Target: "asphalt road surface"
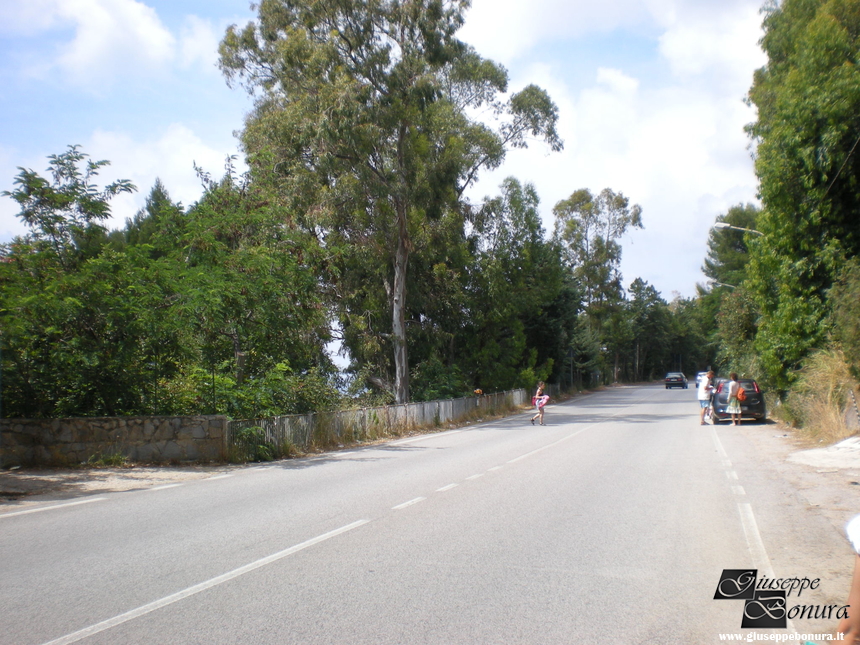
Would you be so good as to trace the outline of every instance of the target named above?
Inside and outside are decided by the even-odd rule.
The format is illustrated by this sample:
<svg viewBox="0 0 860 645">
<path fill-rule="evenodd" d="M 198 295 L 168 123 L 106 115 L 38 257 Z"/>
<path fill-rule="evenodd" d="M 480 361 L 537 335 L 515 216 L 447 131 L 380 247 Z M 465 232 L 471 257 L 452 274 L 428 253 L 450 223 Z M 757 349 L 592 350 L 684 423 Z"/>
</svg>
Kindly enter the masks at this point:
<svg viewBox="0 0 860 645">
<path fill-rule="evenodd" d="M 240 470 L 230 474 L 145 490 L 89 496 L 0 513 L 0 644 L 93 644 L 476 643 L 713 643 L 720 633 L 740 633 L 743 601 L 713 600 L 722 570 L 756 568 L 760 575 L 809 576 L 826 573 L 809 530 L 744 442 L 731 426 L 700 427 L 694 393 L 657 386 L 616 388 L 548 407 L 545 427 L 529 425 L 528 414 L 391 443 Z"/>
</svg>

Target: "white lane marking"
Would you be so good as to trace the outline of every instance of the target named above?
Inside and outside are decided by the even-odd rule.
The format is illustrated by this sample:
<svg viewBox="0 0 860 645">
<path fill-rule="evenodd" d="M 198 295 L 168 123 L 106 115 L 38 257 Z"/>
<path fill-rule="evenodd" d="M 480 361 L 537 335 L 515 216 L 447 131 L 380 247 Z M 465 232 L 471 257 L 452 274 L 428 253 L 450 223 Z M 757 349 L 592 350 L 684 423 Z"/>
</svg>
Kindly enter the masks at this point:
<svg viewBox="0 0 860 645">
<path fill-rule="evenodd" d="M 533 455 L 555 446 L 593 427 L 598 424 L 593 424 L 564 437 L 556 442 L 546 445 L 507 462 L 508 464 L 512 464 Z"/>
<path fill-rule="evenodd" d="M 745 503 L 738 503 L 743 530 L 752 557 L 757 566 L 767 577 L 772 578 L 774 577 L 773 569 L 764 545 L 750 504 Z"/>
<path fill-rule="evenodd" d="M 0 514 L 0 519 L 7 517 L 17 516 L 27 514 L 75 506 L 100 501 L 107 499 L 106 497 L 93 497 L 85 500 L 36 508 L 26 510 Z"/>
<path fill-rule="evenodd" d="M 735 471 L 726 471 L 726 475 L 729 480 L 731 480 L 738 481 L 740 479 Z"/>
<path fill-rule="evenodd" d="M 213 477 L 206 478 L 206 481 L 218 480 L 233 477 L 233 474 L 222 474 L 224 475 L 211 476 Z"/>
<path fill-rule="evenodd" d="M 502 466 L 496 466 L 488 469 L 488 472 L 491 472 L 500 470 L 504 467 Z"/>
<path fill-rule="evenodd" d="M 170 484 L 158 486 L 152 488 L 146 489 L 149 491 L 155 491 L 164 490 L 181 486 L 183 484 L 179 484 L 177 483 L 175 484 Z"/>
<path fill-rule="evenodd" d="M 746 495 L 745 491 L 743 487 L 739 485 L 735 485 L 737 486 L 732 486 L 732 490 L 734 494 L 740 496 L 744 496 Z"/>
<path fill-rule="evenodd" d="M 348 451 L 346 452 L 341 452 L 335 453 L 335 456 L 349 456 L 357 454 L 357 451 Z"/>
<path fill-rule="evenodd" d="M 442 433 L 431 433 L 417 437 L 409 439 L 394 442 L 387 444 L 394 446 L 404 445 L 427 439 L 434 438 L 442 436 L 448 436 L 462 432 L 462 430 L 455 430 Z"/>
<path fill-rule="evenodd" d="M 466 480 L 469 481 L 475 480 L 479 478 L 484 476 L 483 472 L 479 474 L 477 474 L 467 477 Z"/>
<path fill-rule="evenodd" d="M 458 484 L 457 483 L 453 483 L 436 490 L 436 492 L 445 492 L 454 488 L 458 486 Z"/>
<path fill-rule="evenodd" d="M 721 442 L 713 425 L 710 426 L 712 439 L 716 449 L 720 456 L 723 462 L 723 466 L 731 467 L 731 462 Z"/>
<path fill-rule="evenodd" d="M 421 502 L 425 501 L 426 497 L 418 497 L 408 501 L 396 506 L 391 509 L 393 510 L 400 510 Z"/>
<path fill-rule="evenodd" d="M 360 520 L 326 533 L 221 575 L 125 613 L 48 642 L 43 645 L 68 645 L 79 641 L 172 604 L 206 590 L 234 579 L 240 576 L 275 562 L 309 547 L 320 543 L 368 523 L 371 520 Z"/>
<path fill-rule="evenodd" d="M 771 563 L 759 531 L 751 505 L 745 502 L 737 503 L 745 538 L 754 566 L 765 576 L 771 579 L 775 577 Z M 722 459 L 728 461 L 728 456 L 713 426 L 711 425 L 712 439 Z M 793 632 L 797 631 L 791 619 L 787 619 L 786 624 L 787 629 Z M 732 471 L 736 480 L 738 474 Z"/>
</svg>

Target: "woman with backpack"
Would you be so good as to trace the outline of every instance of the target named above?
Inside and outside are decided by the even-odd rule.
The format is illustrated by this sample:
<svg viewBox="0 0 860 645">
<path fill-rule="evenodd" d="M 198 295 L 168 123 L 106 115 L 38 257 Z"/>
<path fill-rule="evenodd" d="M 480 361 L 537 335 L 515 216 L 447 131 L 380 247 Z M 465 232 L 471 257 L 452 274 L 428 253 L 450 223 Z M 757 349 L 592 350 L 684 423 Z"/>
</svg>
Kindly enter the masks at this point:
<svg viewBox="0 0 860 645">
<path fill-rule="evenodd" d="M 741 409 L 740 402 L 738 397 L 740 389 L 740 385 L 738 381 L 738 375 L 733 372 L 730 375 L 730 381 L 728 384 L 728 404 L 726 409 L 726 413 L 730 414 L 732 418 L 732 425 L 740 425 L 741 415 Z"/>
</svg>

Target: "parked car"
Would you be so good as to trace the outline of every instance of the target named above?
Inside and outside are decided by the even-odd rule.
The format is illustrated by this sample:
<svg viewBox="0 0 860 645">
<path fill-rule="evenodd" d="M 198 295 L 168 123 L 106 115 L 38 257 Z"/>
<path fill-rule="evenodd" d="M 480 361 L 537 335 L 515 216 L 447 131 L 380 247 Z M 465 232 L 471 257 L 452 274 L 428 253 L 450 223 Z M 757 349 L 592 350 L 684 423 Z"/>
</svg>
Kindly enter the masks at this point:
<svg viewBox="0 0 860 645">
<path fill-rule="evenodd" d="M 741 406 L 741 420 L 752 420 L 758 422 L 766 421 L 767 416 L 765 396 L 754 379 L 741 378 L 738 381 L 746 396 L 746 400 L 740 402 Z M 724 421 L 731 421 L 731 415 L 726 412 L 728 404 L 728 379 L 720 378 L 714 383 L 715 391 L 713 398 L 713 420 L 715 424 Z"/>
<path fill-rule="evenodd" d="M 688 382 L 686 377 L 683 373 L 677 372 L 671 372 L 666 374 L 665 381 L 665 388 L 668 389 L 674 387 L 680 387 L 686 389 L 688 388 Z"/>
</svg>

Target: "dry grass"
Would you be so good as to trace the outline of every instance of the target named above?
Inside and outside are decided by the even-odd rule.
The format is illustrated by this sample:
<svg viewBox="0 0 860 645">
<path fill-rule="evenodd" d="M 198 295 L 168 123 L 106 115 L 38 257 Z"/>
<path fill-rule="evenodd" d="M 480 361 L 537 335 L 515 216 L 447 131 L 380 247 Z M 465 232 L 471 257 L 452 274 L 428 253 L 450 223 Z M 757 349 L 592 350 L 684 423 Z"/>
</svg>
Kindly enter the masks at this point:
<svg viewBox="0 0 860 645">
<path fill-rule="evenodd" d="M 846 423 L 846 408 L 850 407 L 853 413 L 852 388 L 856 393 L 858 385 L 852 376 L 841 350 L 824 350 L 813 355 L 806 361 L 800 378 L 791 390 L 785 404 L 779 411 L 779 416 L 785 421 L 798 428 L 800 434 L 803 438 L 816 442 L 831 444 L 851 436 L 853 432 Z"/>
</svg>

